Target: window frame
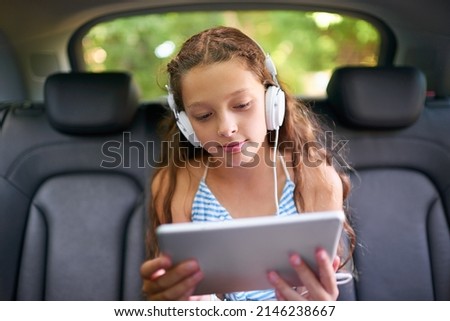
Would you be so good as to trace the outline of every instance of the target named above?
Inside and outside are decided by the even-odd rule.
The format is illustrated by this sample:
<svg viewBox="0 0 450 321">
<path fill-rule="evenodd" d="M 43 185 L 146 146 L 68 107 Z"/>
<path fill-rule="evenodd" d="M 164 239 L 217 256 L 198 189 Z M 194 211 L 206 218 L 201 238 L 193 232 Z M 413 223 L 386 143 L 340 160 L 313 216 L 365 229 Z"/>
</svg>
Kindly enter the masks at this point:
<svg viewBox="0 0 450 321">
<path fill-rule="evenodd" d="M 85 35 L 96 25 L 122 18 L 155 14 L 164 14 L 174 12 L 185 13 L 202 12 L 233 11 L 257 11 L 274 10 L 322 12 L 332 13 L 363 20 L 372 25 L 379 32 L 380 42 L 377 66 L 389 66 L 393 65 L 397 46 L 396 37 L 390 28 L 381 20 L 372 15 L 361 12 L 332 8 L 309 6 L 278 4 L 225 4 L 192 5 L 175 6 L 144 10 L 138 10 L 114 13 L 97 17 L 87 22 L 78 28 L 69 39 L 68 48 L 67 46 L 70 68 L 76 72 L 86 72 L 87 68 L 84 59 L 84 54 L 82 42 Z"/>
</svg>

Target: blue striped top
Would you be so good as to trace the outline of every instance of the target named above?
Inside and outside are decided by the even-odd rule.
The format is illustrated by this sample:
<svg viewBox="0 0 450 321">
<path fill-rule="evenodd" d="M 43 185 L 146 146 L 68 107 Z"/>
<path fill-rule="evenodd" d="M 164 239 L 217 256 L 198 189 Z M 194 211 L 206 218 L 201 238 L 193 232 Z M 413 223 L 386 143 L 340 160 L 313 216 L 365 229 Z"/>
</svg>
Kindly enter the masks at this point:
<svg viewBox="0 0 450 321">
<path fill-rule="evenodd" d="M 191 218 L 193 222 L 206 222 L 226 220 L 231 220 L 233 219 L 227 210 L 222 206 L 208 187 L 205 181 L 207 169 L 206 168 L 205 174 L 200 182 L 199 186 L 193 201 Z M 287 177 L 287 179 L 280 198 L 278 215 L 281 216 L 293 215 L 298 213 L 295 203 L 293 193 L 295 185 L 290 179 L 284 163 L 282 161 Z M 271 289 L 262 290 L 243 292 L 237 292 L 225 294 L 226 300 L 232 300 L 243 301 L 247 300 L 251 301 L 272 300 L 276 300 L 275 290 Z"/>
</svg>

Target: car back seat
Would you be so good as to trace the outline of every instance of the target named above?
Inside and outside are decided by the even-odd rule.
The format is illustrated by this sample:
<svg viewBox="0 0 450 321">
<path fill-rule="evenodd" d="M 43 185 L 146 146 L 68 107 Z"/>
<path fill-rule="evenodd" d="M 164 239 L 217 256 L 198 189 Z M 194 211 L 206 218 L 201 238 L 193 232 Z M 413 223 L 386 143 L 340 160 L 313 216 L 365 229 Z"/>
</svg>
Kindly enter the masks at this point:
<svg viewBox="0 0 450 321">
<path fill-rule="evenodd" d="M 425 79 L 420 71 L 407 67 L 388 67 L 370 68 L 346 67 L 335 70 L 327 89 L 329 103 L 316 108 L 325 115 L 342 140 L 347 140 L 348 158 L 357 175 L 351 175 L 353 187 L 349 202 L 351 219 L 358 238 L 358 244 L 354 257 L 357 276 L 353 284 L 341 290 L 340 299 L 361 300 L 450 300 L 450 139 L 450 109 L 424 109 L 425 93 Z"/>
<path fill-rule="evenodd" d="M 0 300 L 140 300 L 139 266 L 144 258 L 145 206 L 147 179 L 159 149 L 155 128 L 162 112 L 161 105 L 138 106 L 129 75 L 113 74 L 59 74 L 48 78 L 44 104 L 12 106 L 5 111 L 0 129 Z M 348 287 L 342 288 L 340 299 L 363 300 L 450 300 L 450 240 L 449 223 L 450 193 L 450 143 L 448 139 L 450 109 L 423 109 L 424 79 L 418 71 L 407 68 L 344 68 L 336 71 L 328 87 L 329 99 L 325 104 L 316 106 L 316 110 L 326 116 L 341 138 L 348 140 L 349 160 L 359 175 L 352 175 L 353 189 L 350 199 L 350 210 L 359 243 L 354 258 L 358 278 Z"/>
<path fill-rule="evenodd" d="M 124 73 L 64 73 L 50 76 L 45 83 L 45 103 L 10 108 L 0 128 L 0 300 L 137 300 L 141 298 L 141 283 L 139 268 L 145 256 L 145 202 L 147 190 L 147 178 L 152 168 L 151 163 L 156 158 L 154 145 L 145 142 L 157 140 L 153 132 L 157 119 L 158 110 L 138 109 L 138 96 L 130 76 Z"/>
</svg>

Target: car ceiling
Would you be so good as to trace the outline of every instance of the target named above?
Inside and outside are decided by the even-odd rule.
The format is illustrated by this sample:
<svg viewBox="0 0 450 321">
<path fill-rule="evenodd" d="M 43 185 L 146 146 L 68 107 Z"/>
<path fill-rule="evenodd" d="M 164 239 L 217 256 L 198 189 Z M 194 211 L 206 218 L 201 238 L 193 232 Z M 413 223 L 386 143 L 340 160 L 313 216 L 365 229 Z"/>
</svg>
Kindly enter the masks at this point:
<svg viewBox="0 0 450 321">
<path fill-rule="evenodd" d="M 400 28 L 416 29 L 425 32 L 439 33 L 443 36 L 450 36 L 450 25 L 447 20 L 450 12 L 450 1 L 434 0 L 342 0 L 338 1 L 332 0 L 286 0 L 282 1 L 268 0 L 246 1 L 237 0 L 219 1 L 191 0 L 80 0 L 73 1 L 49 0 L 32 1 L 26 0 L 2 0 L 0 4 L 0 28 L 12 39 L 32 37 L 47 33 L 64 32 L 106 13 L 113 13 L 124 10 L 133 10 L 166 8 L 171 6 L 202 5 L 214 3 L 215 6 L 221 4 L 232 5 L 233 3 L 242 7 L 251 7 L 252 3 L 260 6 L 265 5 L 285 6 L 300 5 L 320 10 L 321 7 L 334 7 L 338 10 L 346 10 L 366 12 L 382 17 L 393 29 Z"/>
<path fill-rule="evenodd" d="M 6 40 L 18 53 L 20 64 L 24 69 L 24 75 L 30 98 L 40 99 L 45 75 L 60 70 L 69 70 L 76 67 L 69 62 L 67 55 L 67 47 L 71 37 L 77 29 L 93 20 L 109 15 L 123 14 L 129 11 L 152 11 L 156 12 L 204 9 L 218 10 L 231 9 L 304 9 L 343 12 L 372 16 L 388 25 L 399 42 L 391 41 L 386 43 L 385 57 L 381 60 L 381 64 L 395 63 L 416 66 L 426 74 L 429 87 L 439 96 L 450 97 L 450 47 L 447 43 L 450 38 L 450 24 L 448 18 L 450 11 L 450 1 L 446 0 L 285 0 L 228 0 L 218 1 L 196 0 L 42 0 L 38 1 L 22 0 L 0 0 L 0 48 Z M 56 64 L 50 63 L 47 68 L 40 62 L 32 62 L 32 57 L 35 52 L 57 54 Z M 36 67 L 46 70 L 43 72 L 35 72 Z M 390 32 L 386 36 L 392 41 Z"/>
</svg>

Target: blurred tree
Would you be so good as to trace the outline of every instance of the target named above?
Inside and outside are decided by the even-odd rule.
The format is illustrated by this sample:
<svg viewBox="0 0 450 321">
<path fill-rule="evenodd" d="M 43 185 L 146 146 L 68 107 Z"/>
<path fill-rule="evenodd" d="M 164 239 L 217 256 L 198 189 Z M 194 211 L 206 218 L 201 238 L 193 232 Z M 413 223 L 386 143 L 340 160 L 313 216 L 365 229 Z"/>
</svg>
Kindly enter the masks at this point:
<svg viewBox="0 0 450 321">
<path fill-rule="evenodd" d="M 356 18 L 321 12 L 283 11 L 233 11 L 207 12 L 193 12 L 154 14 L 121 18 L 101 23 L 93 27 L 82 40 L 86 69 L 90 71 L 125 70 L 130 72 L 141 89 L 141 95 L 144 100 L 153 100 L 165 94 L 164 87 L 166 80 L 165 67 L 167 63 L 179 49 L 182 43 L 193 34 L 210 27 L 220 25 L 237 27 L 257 41 L 274 60 L 277 66 L 281 81 L 287 85 L 290 91 L 303 96 L 311 96 L 324 95 L 324 91 L 332 70 L 339 65 L 376 65 L 380 43 L 379 32 L 366 21 Z"/>
</svg>

